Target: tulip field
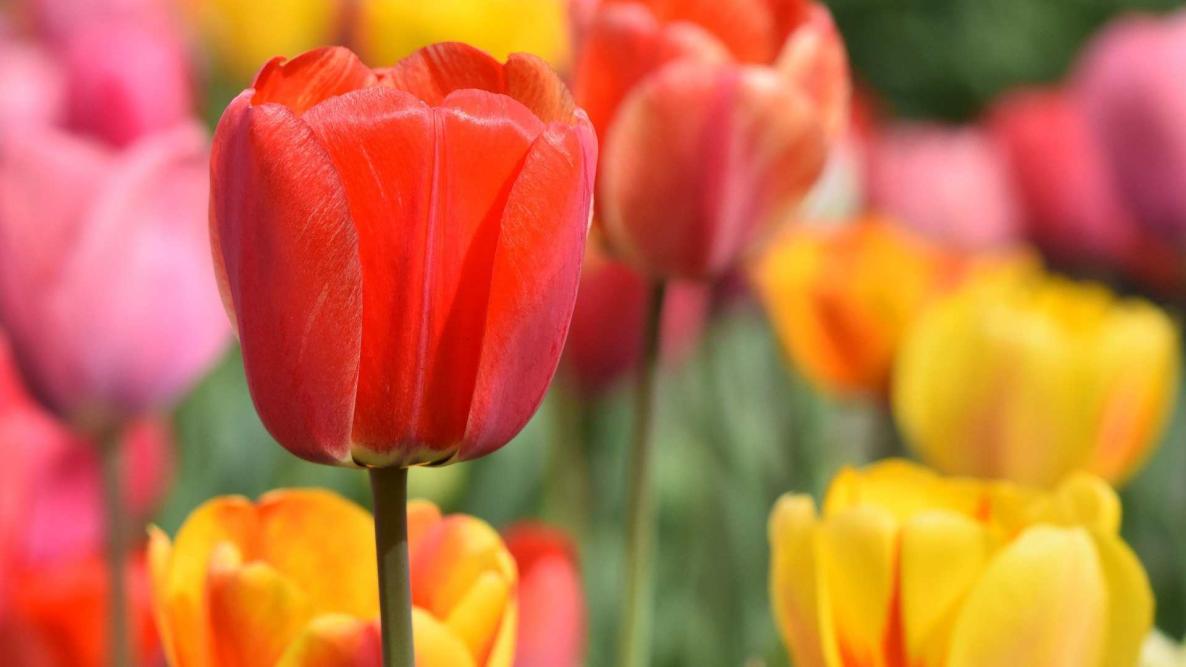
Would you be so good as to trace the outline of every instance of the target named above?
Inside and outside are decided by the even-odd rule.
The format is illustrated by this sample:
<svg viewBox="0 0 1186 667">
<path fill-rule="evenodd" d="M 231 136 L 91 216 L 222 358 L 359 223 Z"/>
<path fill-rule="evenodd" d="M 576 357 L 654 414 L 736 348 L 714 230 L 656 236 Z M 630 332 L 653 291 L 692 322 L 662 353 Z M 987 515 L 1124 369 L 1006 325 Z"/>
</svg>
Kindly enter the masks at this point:
<svg viewBox="0 0 1186 667">
<path fill-rule="evenodd" d="M 1186 3 L 1176 0 L 874 2 L 842 0 L 0 0 L 0 667 L 1186 667 L 1186 418 L 1182 353 L 1186 305 Z"/>
</svg>

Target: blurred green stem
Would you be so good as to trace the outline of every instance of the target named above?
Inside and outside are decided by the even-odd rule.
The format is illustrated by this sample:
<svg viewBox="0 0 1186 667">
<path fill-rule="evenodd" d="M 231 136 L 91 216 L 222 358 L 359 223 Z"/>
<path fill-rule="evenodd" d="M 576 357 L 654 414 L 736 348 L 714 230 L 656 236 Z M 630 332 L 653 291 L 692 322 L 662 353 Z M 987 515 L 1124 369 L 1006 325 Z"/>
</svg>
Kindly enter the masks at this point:
<svg viewBox="0 0 1186 667">
<path fill-rule="evenodd" d="M 127 518 L 122 499 L 121 449 L 118 429 L 114 429 L 100 438 L 104 504 L 106 515 L 107 556 L 109 593 L 107 614 L 108 624 L 108 664 L 112 667 L 131 667 L 131 660 L 127 621 L 126 580 Z"/>
<path fill-rule="evenodd" d="M 660 323 L 667 283 L 659 280 L 652 287 L 644 332 L 644 354 L 638 375 L 635 399 L 634 428 L 631 446 L 627 508 L 626 568 L 625 591 L 622 604 L 618 666 L 623 667 L 642 667 L 649 664 L 651 647 L 650 632 L 653 601 L 652 582 L 652 567 L 654 532 L 654 497 L 650 466 L 652 443 L 651 437 L 660 339 Z"/>
<path fill-rule="evenodd" d="M 376 543 L 379 570 L 380 602 L 384 667 L 414 667 L 409 558 L 407 531 L 407 469 L 402 467 L 371 468 L 370 475 L 373 496 Z"/>
<path fill-rule="evenodd" d="M 591 474 L 588 449 L 589 412 L 593 409 L 589 401 L 576 394 L 574 389 L 567 389 L 555 392 L 554 413 L 556 420 L 556 439 L 552 447 L 549 465 L 551 470 L 547 477 L 546 506 L 550 520 L 569 529 L 583 544 L 587 537 L 589 518 L 592 509 L 591 496 Z"/>
</svg>

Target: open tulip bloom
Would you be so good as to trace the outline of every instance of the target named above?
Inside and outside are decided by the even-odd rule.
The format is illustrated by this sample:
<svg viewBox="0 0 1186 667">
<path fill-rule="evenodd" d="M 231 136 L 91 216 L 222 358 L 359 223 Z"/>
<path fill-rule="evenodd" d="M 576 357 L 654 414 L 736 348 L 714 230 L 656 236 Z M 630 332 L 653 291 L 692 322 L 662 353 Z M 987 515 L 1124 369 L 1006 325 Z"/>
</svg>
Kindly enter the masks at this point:
<svg viewBox="0 0 1186 667">
<path fill-rule="evenodd" d="M 374 489 L 387 660 L 411 665 L 405 526 L 406 466 L 462 461 L 489 453 L 511 440 L 535 411 L 556 368 L 572 314 L 590 216 L 596 149 L 594 130 L 554 72 L 534 56 L 514 55 L 504 64 L 465 44 L 442 44 L 419 51 L 389 69 L 372 70 L 345 48 L 326 48 L 264 65 L 253 85 L 230 104 L 216 131 L 212 160 L 211 235 L 220 287 L 240 338 L 249 387 L 259 415 L 273 436 L 294 454 L 315 462 L 371 467 Z"/>
</svg>

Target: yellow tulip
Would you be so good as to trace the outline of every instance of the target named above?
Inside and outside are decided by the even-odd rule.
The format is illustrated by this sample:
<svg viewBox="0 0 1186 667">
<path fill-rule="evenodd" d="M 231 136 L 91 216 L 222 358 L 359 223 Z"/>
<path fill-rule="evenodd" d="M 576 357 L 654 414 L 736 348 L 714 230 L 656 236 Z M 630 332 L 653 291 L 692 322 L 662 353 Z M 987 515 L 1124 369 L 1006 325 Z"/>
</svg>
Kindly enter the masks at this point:
<svg viewBox="0 0 1186 667">
<path fill-rule="evenodd" d="M 568 28 L 565 0 L 359 0 L 356 48 L 372 66 L 387 66 L 421 47 L 440 41 L 463 41 L 486 51 L 502 62 L 512 51 L 533 53 L 555 64 L 561 64 L 568 56 Z"/>
<path fill-rule="evenodd" d="M 959 290 L 930 308 L 907 336 L 896 363 L 893 392 L 894 414 L 908 441 L 928 463 L 945 472 L 1050 485 L 1073 469 L 1087 469 L 1113 482 L 1124 480 L 1147 458 L 1166 424 L 1178 387 L 1179 349 L 1177 333 L 1167 314 L 1141 299 L 1118 299 L 1101 286 L 1052 277 L 1033 264 L 977 274 Z"/>
<path fill-rule="evenodd" d="M 345 667 L 376 664 L 380 652 L 378 584 L 371 514 L 332 493 L 313 490 L 285 490 L 269 493 L 255 503 L 240 497 L 221 497 L 208 502 L 192 512 L 172 542 L 160 529 L 150 528 L 149 554 L 155 612 L 169 664 L 175 667 Z M 498 533 L 480 520 L 465 515 L 442 516 L 433 504 L 414 500 L 408 507 L 415 649 L 419 667 L 509 667 L 513 656 L 517 614 L 517 570 Z"/>
<path fill-rule="evenodd" d="M 770 519 L 772 604 L 777 623 L 798 667 L 1114 667 L 1135 665 L 1152 623 L 1153 599 L 1145 571 L 1117 533 L 1121 510 L 1115 493 L 1101 479 L 1082 473 L 1068 478 L 1051 493 L 1005 483 L 943 477 L 903 461 L 887 461 L 862 470 L 845 470 L 832 482 L 820 516 L 811 497 L 786 495 L 777 502 Z"/>
<path fill-rule="evenodd" d="M 794 366 L 814 383 L 836 394 L 887 394 L 892 361 L 905 329 L 935 297 L 955 286 L 963 272 L 963 262 L 882 217 L 870 216 L 835 229 L 799 225 L 772 242 L 755 267 L 754 280 L 777 334 Z"/>
</svg>

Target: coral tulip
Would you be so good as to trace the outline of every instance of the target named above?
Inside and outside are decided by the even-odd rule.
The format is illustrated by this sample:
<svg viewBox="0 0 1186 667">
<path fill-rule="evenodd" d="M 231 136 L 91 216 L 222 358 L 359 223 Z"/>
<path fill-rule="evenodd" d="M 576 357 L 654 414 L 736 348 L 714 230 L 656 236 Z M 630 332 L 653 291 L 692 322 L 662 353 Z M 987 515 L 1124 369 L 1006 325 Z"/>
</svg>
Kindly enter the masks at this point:
<svg viewBox="0 0 1186 667">
<path fill-rule="evenodd" d="M 221 351 L 229 333 L 216 292 L 206 238 L 207 157 L 204 133 L 196 126 L 186 125 L 144 137 L 120 151 L 49 128 L 5 133 L 0 154 L 0 320 L 9 333 L 18 363 L 38 398 L 76 423 L 101 430 L 128 417 L 167 403 L 201 374 Z"/>
<path fill-rule="evenodd" d="M 1155 306 L 1139 299 L 1118 299 L 1102 287 L 1049 276 L 1031 266 L 1005 268 L 976 276 L 928 310 L 910 333 L 898 358 L 893 391 L 895 415 L 909 442 L 927 462 L 946 472 L 1045 484 L 1053 483 L 1072 470 L 1084 468 L 1114 482 L 1125 479 L 1145 460 L 1157 442 L 1174 403 L 1180 359 L 1178 335 L 1169 317 Z"/>
<path fill-rule="evenodd" d="M 1013 191 L 1004 154 L 993 142 L 986 131 L 975 127 L 951 128 L 925 124 L 902 124 L 882 128 L 868 142 L 867 170 L 869 206 L 896 218 L 941 243 L 968 250 L 994 249 L 1010 245 L 1023 234 L 1021 212 Z"/>
<path fill-rule="evenodd" d="M 255 504 L 241 497 L 217 497 L 193 511 L 172 541 L 160 530 L 151 528 L 149 554 L 156 613 L 170 666 L 179 667 L 234 665 L 245 667 L 377 667 L 380 663 L 375 545 L 368 512 L 328 491 L 285 490 L 268 493 Z M 496 532 L 482 521 L 463 515 L 442 516 L 434 505 L 421 501 L 408 504 L 408 523 L 416 655 L 419 667 L 511 667 L 517 616 L 515 563 Z"/>
<path fill-rule="evenodd" d="M 504 59 L 513 52 L 531 53 L 559 65 L 567 56 L 568 41 L 565 0 L 436 0 L 432 2 L 410 2 L 406 0 L 360 0 L 355 36 L 360 53 L 369 64 L 392 62 L 432 43 L 447 41 L 465 42 L 486 51 L 498 59 Z"/>
<path fill-rule="evenodd" d="M 1080 268 L 1102 265 L 1138 278 L 1147 283 L 1166 287 L 1181 282 L 1182 271 L 1178 255 L 1139 225 L 1117 187 L 1103 149 L 1074 96 L 1058 89 L 1021 91 L 1005 97 L 992 109 L 989 126 L 993 137 L 1008 157 L 1015 186 L 1026 218 L 1027 236 L 1058 262 Z"/>
<path fill-rule="evenodd" d="M 754 280 L 781 342 L 793 364 L 813 382 L 838 394 L 863 393 L 881 397 L 887 393 L 894 356 L 907 329 L 936 296 L 954 287 L 962 276 L 965 262 L 956 255 L 938 248 L 885 218 L 869 216 L 837 228 L 803 226 L 791 230 L 770 245 L 755 269 Z"/>
<path fill-rule="evenodd" d="M 649 295 L 645 278 L 636 270 L 624 262 L 609 257 L 593 243 L 587 249 L 569 335 L 561 362 L 561 372 L 579 392 L 588 396 L 607 390 L 641 363 L 643 355 L 643 335 Z M 664 300 L 661 326 L 662 356 L 668 363 L 677 363 L 689 354 L 697 341 L 708 317 L 709 291 L 699 283 L 677 282 L 669 288 Z"/>
<path fill-rule="evenodd" d="M 776 622 L 798 666 L 846 665 L 983 667 L 990 665 L 1042 665 L 1046 667 L 1113 667 L 1136 664 L 1142 643 L 1152 626 L 1153 596 L 1143 566 L 1119 536 L 1120 502 L 1104 481 L 1083 473 L 1069 478 L 1050 494 L 1002 483 L 940 477 L 906 462 L 889 461 L 861 470 L 844 470 L 832 483 L 820 515 L 810 497 L 785 495 L 773 509 L 768 530 L 772 547 L 770 589 Z"/>
<path fill-rule="evenodd" d="M 577 667 L 582 664 L 586 637 L 586 619 L 585 604 L 575 547 L 564 533 L 543 524 L 523 522 L 513 525 L 506 533 L 506 543 L 518 566 L 520 577 L 518 605 L 520 616 L 514 667 Z"/>
<path fill-rule="evenodd" d="M 793 211 L 822 170 L 829 146 L 845 120 L 849 90 L 846 54 L 825 7 L 808 1 L 764 2 L 760 0 L 633 2 L 605 0 L 583 12 L 574 70 L 574 95 L 588 113 L 602 140 L 603 154 L 599 184 L 598 219 L 615 251 L 654 278 L 714 279 L 731 268 L 756 237 Z"/>
<path fill-rule="evenodd" d="M 238 329 L 250 389 L 261 419 L 278 441 L 298 456 L 323 463 L 404 466 L 472 459 L 502 446 L 520 430 L 537 407 L 556 367 L 572 315 L 589 217 L 596 149 L 592 128 L 554 73 L 537 57 L 513 54 L 505 65 L 463 44 L 444 44 L 424 49 L 388 70 L 370 70 L 345 48 L 327 48 L 265 65 L 253 87 L 235 98 L 218 126 L 212 160 L 211 234 L 220 284 Z"/>
<path fill-rule="evenodd" d="M 1186 242 L 1186 188 L 1182 188 L 1182 174 L 1186 172 L 1186 125 L 1181 121 L 1186 114 L 1186 88 L 1182 84 L 1182 72 L 1186 70 L 1186 12 L 1181 11 L 1162 18 L 1138 17 L 1123 19 L 1107 29 L 1089 45 L 1074 74 L 1074 86 L 1082 101 L 1089 122 L 1098 135 L 1112 166 L 1116 181 L 1141 223 L 1175 241 L 1179 247 Z"/>
</svg>

